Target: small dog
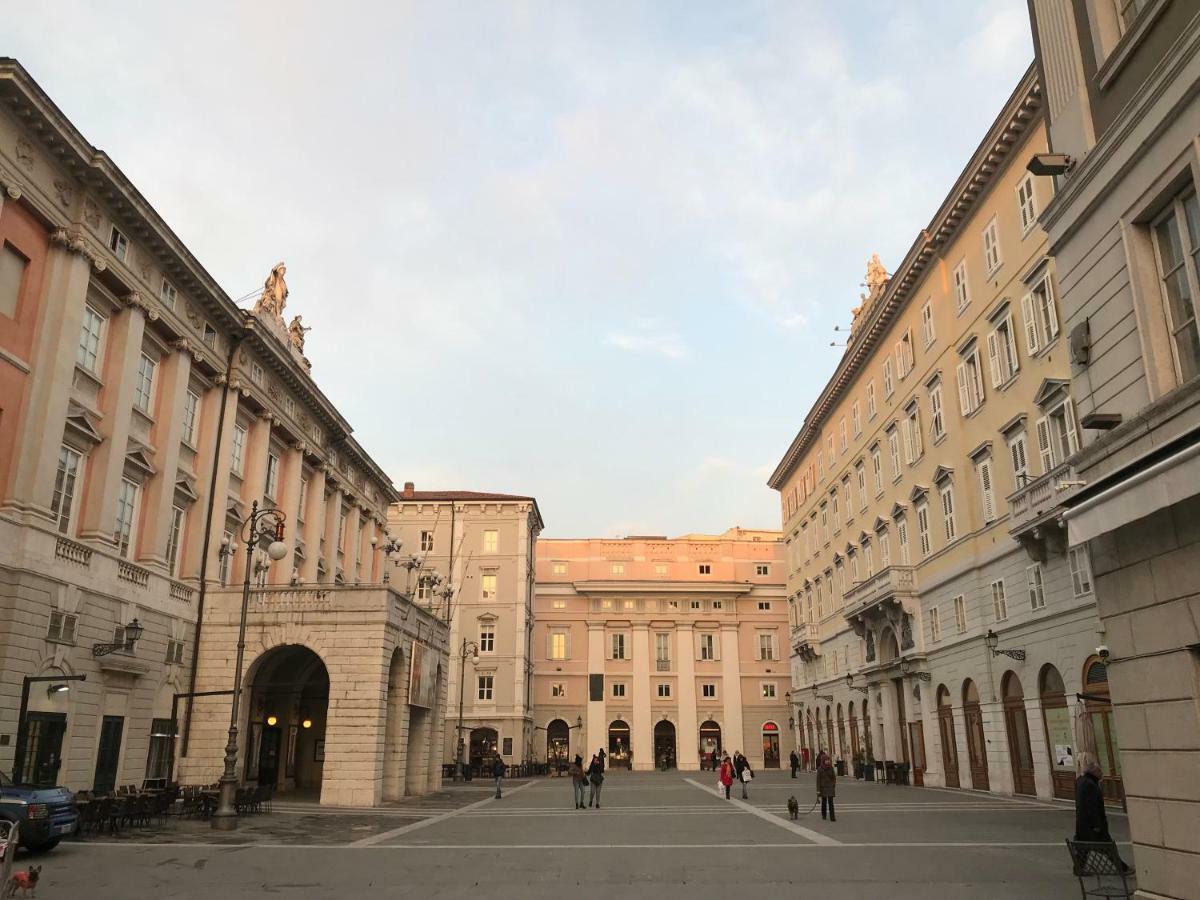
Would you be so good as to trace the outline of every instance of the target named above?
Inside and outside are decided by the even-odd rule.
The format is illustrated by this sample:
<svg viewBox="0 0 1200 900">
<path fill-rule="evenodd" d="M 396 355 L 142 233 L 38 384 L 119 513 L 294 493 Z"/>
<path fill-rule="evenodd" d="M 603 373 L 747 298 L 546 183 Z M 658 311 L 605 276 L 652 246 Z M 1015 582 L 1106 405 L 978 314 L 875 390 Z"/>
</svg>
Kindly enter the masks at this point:
<svg viewBox="0 0 1200 900">
<path fill-rule="evenodd" d="M 22 896 L 31 896 L 36 897 L 36 890 L 42 866 L 31 866 L 28 870 L 17 872 L 12 875 L 8 896 L 14 896 L 19 889 Z"/>
<path fill-rule="evenodd" d="M 797 820 L 799 815 L 798 803 L 794 795 L 789 797 L 787 803 L 787 807 L 790 819 Z"/>
</svg>

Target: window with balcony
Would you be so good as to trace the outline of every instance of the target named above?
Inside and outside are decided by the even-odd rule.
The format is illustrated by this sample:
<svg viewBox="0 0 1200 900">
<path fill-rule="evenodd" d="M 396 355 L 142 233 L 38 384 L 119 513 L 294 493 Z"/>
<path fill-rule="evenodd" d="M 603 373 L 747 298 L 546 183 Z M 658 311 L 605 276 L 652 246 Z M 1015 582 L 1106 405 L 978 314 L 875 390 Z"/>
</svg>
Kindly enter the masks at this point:
<svg viewBox="0 0 1200 900">
<path fill-rule="evenodd" d="M 991 591 L 993 606 L 994 621 L 1001 622 L 1007 620 L 1007 607 L 1005 583 L 1002 578 L 991 582 Z"/>
<path fill-rule="evenodd" d="M 1017 347 L 1016 331 L 1011 312 L 999 320 L 995 328 L 987 336 L 987 342 L 992 388 L 999 388 L 1005 385 L 1018 373 L 1020 365 Z"/>
<path fill-rule="evenodd" d="M 910 564 L 910 559 L 908 533 L 907 520 L 905 516 L 899 516 L 894 520 L 896 525 L 900 564 L 906 566 Z"/>
<path fill-rule="evenodd" d="M 875 573 L 873 546 L 870 540 L 862 542 L 862 554 L 866 576 L 869 580 Z"/>
<path fill-rule="evenodd" d="M 1029 479 L 1026 434 L 1021 430 L 1011 436 L 1007 442 L 1012 466 L 1014 487 L 1019 488 L 1024 487 Z"/>
<path fill-rule="evenodd" d="M 1073 593 L 1075 597 L 1082 597 L 1092 593 L 1092 581 L 1088 551 L 1085 545 L 1070 548 L 1068 554 L 1069 564 L 1072 581 Z"/>
<path fill-rule="evenodd" d="M 1051 408 L 1046 415 L 1036 421 L 1040 456 L 1044 472 L 1048 472 L 1079 450 L 1078 434 L 1072 401 L 1068 398 Z"/>
<path fill-rule="evenodd" d="M 928 347 L 935 341 L 935 335 L 932 303 L 932 299 L 927 299 L 921 310 L 921 321 L 924 346 Z"/>
<path fill-rule="evenodd" d="M 1022 311 L 1028 352 L 1031 356 L 1038 353 L 1056 338 L 1060 329 L 1053 286 L 1049 272 L 1043 272 L 1031 286 L 1030 290 L 1022 299 Z"/>
<path fill-rule="evenodd" d="M 1027 585 L 1031 610 L 1039 610 L 1045 607 L 1044 581 L 1042 568 L 1040 563 L 1035 563 L 1027 567 Z"/>
<path fill-rule="evenodd" d="M 143 353 L 140 358 L 134 384 L 134 403 L 136 408 L 144 413 L 149 413 L 153 397 L 154 377 L 157 363 L 147 355 Z"/>
<path fill-rule="evenodd" d="M 888 529 L 885 526 L 876 532 L 880 558 L 880 566 L 884 569 L 888 568 L 891 564 L 890 537 Z"/>
<path fill-rule="evenodd" d="M 114 538 L 118 554 L 123 557 L 130 558 L 132 550 L 132 536 L 135 530 L 135 522 L 137 514 L 140 489 L 138 484 L 124 477 L 118 490 L 117 505 L 114 527 Z"/>
<path fill-rule="evenodd" d="M 1179 379 L 1184 382 L 1200 372 L 1200 335 L 1197 328 L 1196 299 L 1200 291 L 1200 202 L 1193 191 L 1173 200 L 1169 208 L 1153 225 L 1154 241 L 1162 300 L 1172 338 L 1172 347 Z"/>
<path fill-rule="evenodd" d="M 657 667 L 658 671 L 668 671 L 670 667 L 671 656 L 670 649 L 670 641 L 671 637 L 670 633 L 656 633 L 655 638 L 655 652 Z"/>
<path fill-rule="evenodd" d="M 76 507 L 76 486 L 78 482 L 82 465 L 82 455 L 69 447 L 64 445 L 60 447 L 51 510 L 57 530 L 61 535 L 73 535 L 72 523 Z"/>
<path fill-rule="evenodd" d="M 77 352 L 76 361 L 81 368 L 93 373 L 98 373 L 101 343 L 105 319 L 90 306 L 85 305 L 81 330 L 80 340 Z"/>
<path fill-rule="evenodd" d="M 960 409 L 963 416 L 971 415 L 981 406 L 985 398 L 980 358 L 976 343 L 973 339 L 960 353 L 960 360 L 956 366 L 956 374 L 959 392 Z"/>
<path fill-rule="evenodd" d="M 964 595 L 957 595 L 953 601 L 956 629 L 959 634 L 965 633 L 967 629 L 967 622 L 965 606 L 965 599 Z"/>
</svg>

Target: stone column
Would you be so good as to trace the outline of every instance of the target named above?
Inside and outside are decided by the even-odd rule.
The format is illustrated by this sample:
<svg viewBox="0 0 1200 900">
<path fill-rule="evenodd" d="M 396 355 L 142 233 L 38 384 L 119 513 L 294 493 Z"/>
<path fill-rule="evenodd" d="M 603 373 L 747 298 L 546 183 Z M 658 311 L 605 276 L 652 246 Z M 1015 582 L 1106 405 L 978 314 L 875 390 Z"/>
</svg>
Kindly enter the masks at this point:
<svg viewBox="0 0 1200 900">
<path fill-rule="evenodd" d="M 745 736 L 743 714 L 743 700 L 740 655 L 739 633 L 736 625 L 722 625 L 720 633 L 720 644 L 722 676 L 721 697 L 725 721 L 723 725 L 723 739 L 726 743 L 724 749 L 731 753 L 740 749 L 745 753 Z"/>
<path fill-rule="evenodd" d="M 72 250 L 56 239 L 49 252 L 45 268 L 39 308 L 40 318 L 30 358 L 32 369 L 27 379 L 28 390 L 24 424 L 18 430 L 10 481 L 3 492 L 9 505 L 49 515 L 57 469 L 58 455 L 72 385 L 86 298 L 92 266 L 88 258 Z"/>
<path fill-rule="evenodd" d="M 80 537 L 112 541 L 114 530 L 118 494 L 124 469 L 134 397 L 134 384 L 142 349 L 146 314 L 140 306 L 130 305 L 107 322 L 110 336 L 106 347 L 103 378 L 105 385 L 99 396 L 99 405 L 103 414 L 98 430 L 104 439 L 89 455 L 82 510 Z M 136 550 L 135 534 L 132 540 Z"/>
<path fill-rule="evenodd" d="M 256 500 L 261 507 L 264 501 L 267 461 L 269 451 L 273 416 L 269 413 L 262 413 L 252 421 L 247 435 L 243 456 L 243 475 L 241 497 L 244 509 L 244 515 L 249 516 L 253 504 Z M 233 559 L 231 570 L 231 578 L 234 583 L 241 583 L 244 579 L 248 554 L 240 551 Z"/>
<path fill-rule="evenodd" d="M 651 653 L 647 623 L 635 623 L 632 630 L 633 708 L 633 721 L 631 725 L 631 745 L 633 749 L 633 769 L 652 771 L 655 767 L 650 685 L 650 663 Z"/>
<path fill-rule="evenodd" d="M 183 426 L 183 410 L 188 391 L 192 360 L 190 347 L 185 339 L 174 343 L 175 351 L 160 361 L 157 374 L 157 401 L 151 438 L 156 449 L 154 460 L 157 472 L 144 487 L 140 531 L 143 537 L 138 561 L 150 561 L 167 569 L 166 553 L 169 543 Z M 182 545 L 178 551 L 180 572 L 187 558 Z M 189 509 L 188 516 L 195 512 Z"/>
<path fill-rule="evenodd" d="M 301 533 L 305 550 L 305 557 L 301 570 L 301 582 L 306 583 L 314 583 L 317 579 L 317 568 L 321 553 L 320 543 L 325 524 L 324 496 L 326 480 L 324 465 L 318 465 L 312 469 L 307 488 L 307 496 L 305 500 L 306 516 Z"/>
<path fill-rule="evenodd" d="M 428 759 L 428 771 L 425 792 L 431 792 L 439 790 L 441 786 L 441 770 L 445 740 L 448 682 L 447 674 L 448 658 L 443 657 L 440 667 L 442 671 L 438 679 L 435 706 L 430 712 L 430 731 Z"/>
<path fill-rule="evenodd" d="M 195 487 L 198 498 L 193 507 L 196 522 L 187 530 L 185 544 L 185 559 L 196 561 L 195 571 L 198 575 L 211 487 L 215 496 L 209 547 L 209 556 L 206 577 L 214 582 L 219 572 L 219 545 L 225 529 L 232 461 L 232 443 L 238 408 L 239 391 L 231 387 L 228 392 L 221 435 L 221 448 L 217 447 L 218 421 L 221 415 L 221 398 L 225 389 L 222 382 L 202 394 L 199 412 L 196 465 L 197 478 Z M 216 467 L 215 485 L 212 478 L 214 460 Z M 234 537 L 241 543 L 240 534 Z"/>
<path fill-rule="evenodd" d="M 924 745 L 926 785 L 934 786 L 945 786 L 945 773 L 940 751 L 940 735 L 935 696 L 932 682 L 919 682 L 920 700 L 915 706 L 914 712 L 919 715 L 922 726 Z"/>
<path fill-rule="evenodd" d="M 268 574 L 269 583 L 273 585 L 282 585 L 290 583 L 295 565 L 294 556 L 298 535 L 297 517 L 300 500 L 301 481 L 303 470 L 303 457 L 306 447 L 303 442 L 292 442 L 281 456 L 278 491 L 278 507 L 285 515 L 284 543 L 288 546 L 288 554 L 277 563 L 273 563 Z"/>
<path fill-rule="evenodd" d="M 885 760 L 898 761 L 902 759 L 900 746 L 897 740 L 898 724 L 898 715 L 895 683 L 889 680 L 880 684 L 880 694 L 882 698 L 881 717 L 882 742 L 880 746 L 883 752 L 881 758 Z"/>
<path fill-rule="evenodd" d="M 357 650 L 354 643 L 362 638 L 351 630 L 338 642 L 336 630 L 331 639 L 341 646 L 324 648 L 344 660 L 341 673 L 331 672 L 326 731 L 326 751 L 320 801 L 322 805 L 378 806 L 383 790 L 383 742 L 386 724 L 386 699 L 379 686 L 386 684 L 390 661 L 381 651 L 371 654 Z M 370 691 L 350 689 L 355 684 L 374 686 Z"/>
<path fill-rule="evenodd" d="M 695 637 L 691 622 L 679 622 L 676 631 L 676 664 L 678 697 L 677 764 L 681 770 L 697 770 L 699 766 L 699 743 L 695 667 Z"/>
<path fill-rule="evenodd" d="M 607 753 L 608 735 L 608 723 L 606 706 L 608 685 L 606 683 L 600 701 L 592 701 L 588 693 L 586 720 L 587 734 L 591 745 L 590 753 L 594 753 L 603 746 Z M 589 622 L 587 624 L 588 641 L 587 654 L 587 670 L 589 675 L 596 674 L 604 675 L 605 669 L 605 627 L 603 622 Z M 590 759 L 589 753 L 584 752 L 585 761 Z M 591 690 L 589 685 L 585 690 Z"/>
</svg>

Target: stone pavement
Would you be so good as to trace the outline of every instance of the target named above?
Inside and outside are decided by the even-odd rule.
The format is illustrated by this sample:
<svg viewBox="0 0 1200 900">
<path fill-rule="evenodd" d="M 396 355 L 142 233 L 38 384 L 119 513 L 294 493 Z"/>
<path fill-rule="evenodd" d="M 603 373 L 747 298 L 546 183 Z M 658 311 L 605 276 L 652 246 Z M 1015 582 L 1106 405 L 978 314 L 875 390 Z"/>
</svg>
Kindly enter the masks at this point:
<svg viewBox="0 0 1200 900">
<path fill-rule="evenodd" d="M 383 896 L 537 898 L 725 898 L 749 889 L 811 894 L 825 900 L 860 896 L 1065 898 L 1077 891 L 1063 841 L 1073 830 L 1072 806 L 958 791 L 895 787 L 838 780 L 838 822 L 824 822 L 815 809 L 793 824 L 787 819 L 786 800 L 794 793 L 806 813 L 816 794 L 811 774 L 792 781 L 785 772 L 765 772 L 751 784 L 749 803 L 717 797 L 710 773 L 613 773 L 605 781 L 601 809 L 574 810 L 567 779 L 542 779 L 506 785 L 504 800 L 492 801 L 490 784 L 456 785 L 429 797 L 379 810 L 341 811 L 279 801 L 274 814 L 250 817 L 236 833 L 218 835 L 204 823 L 181 823 L 162 835 L 93 839 L 64 844 L 47 856 L 38 898 L 219 897 L 223 900 L 280 892 L 303 898 Z M 1109 817 L 1117 841 L 1128 841 L 1127 821 L 1118 811 Z"/>
</svg>

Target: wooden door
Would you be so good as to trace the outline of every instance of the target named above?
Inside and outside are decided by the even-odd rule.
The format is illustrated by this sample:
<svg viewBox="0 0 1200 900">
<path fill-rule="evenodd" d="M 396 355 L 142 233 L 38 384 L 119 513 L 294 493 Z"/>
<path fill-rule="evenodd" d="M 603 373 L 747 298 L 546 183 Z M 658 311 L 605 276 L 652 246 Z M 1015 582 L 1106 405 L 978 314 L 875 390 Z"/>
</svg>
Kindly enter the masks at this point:
<svg viewBox="0 0 1200 900">
<path fill-rule="evenodd" d="M 973 789 L 986 791 L 990 789 L 990 784 L 981 710 L 978 703 L 965 703 L 964 709 L 969 761 Z"/>
<path fill-rule="evenodd" d="M 1009 751 L 1013 775 L 1015 793 L 1032 796 L 1036 795 L 1033 764 L 1026 710 L 1023 702 L 1012 700 L 1005 702 L 1004 708 Z"/>
<path fill-rule="evenodd" d="M 61 749 L 66 723 L 66 715 L 59 713 L 35 713 L 27 713 L 25 725 L 25 735 L 22 744 L 24 757 L 18 777 L 24 784 L 53 786 L 58 784 L 58 774 L 61 763 Z"/>
<path fill-rule="evenodd" d="M 912 765 L 912 785 L 917 786 L 923 786 L 923 774 L 926 769 L 923 730 L 923 722 L 919 721 L 909 722 L 909 737 Z"/>
<path fill-rule="evenodd" d="M 278 727 L 267 727 L 262 731 L 257 779 L 259 785 L 269 785 L 273 786 L 277 784 L 282 742 L 282 730 Z"/>
<path fill-rule="evenodd" d="M 119 716 L 104 716 L 102 721 L 99 746 L 93 784 L 93 791 L 98 794 L 112 792 L 116 786 L 124 719 Z"/>
<path fill-rule="evenodd" d="M 908 732 L 908 724 L 906 714 L 905 691 L 903 679 L 894 679 L 898 725 L 900 741 L 901 759 L 896 762 L 910 762 L 907 737 Z"/>
<path fill-rule="evenodd" d="M 952 709 L 948 706 L 939 707 L 939 726 L 941 750 L 946 787 L 960 788 L 958 756 Z"/>
</svg>

